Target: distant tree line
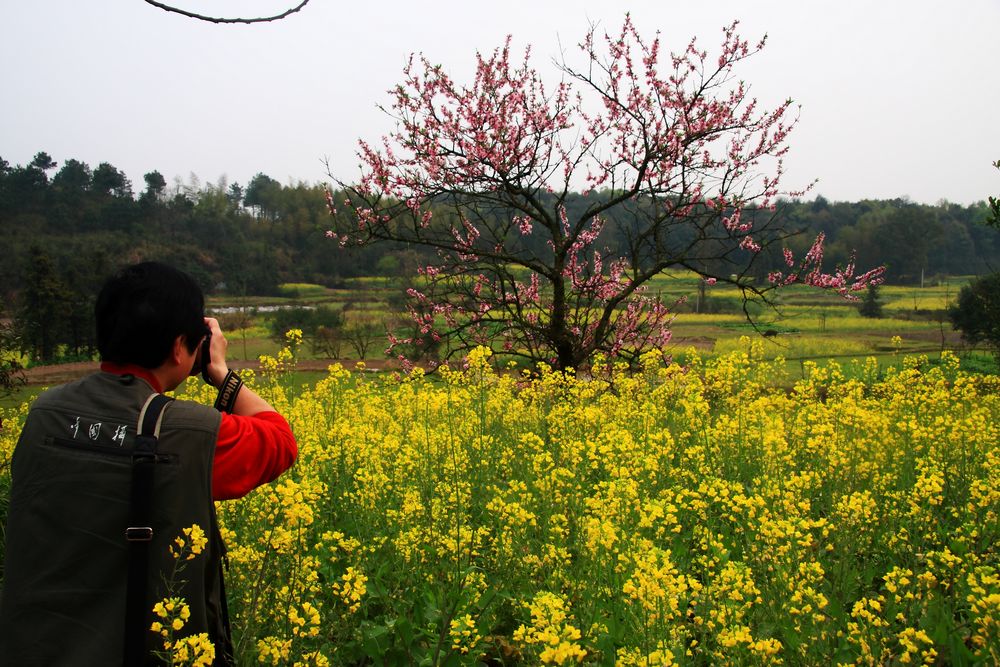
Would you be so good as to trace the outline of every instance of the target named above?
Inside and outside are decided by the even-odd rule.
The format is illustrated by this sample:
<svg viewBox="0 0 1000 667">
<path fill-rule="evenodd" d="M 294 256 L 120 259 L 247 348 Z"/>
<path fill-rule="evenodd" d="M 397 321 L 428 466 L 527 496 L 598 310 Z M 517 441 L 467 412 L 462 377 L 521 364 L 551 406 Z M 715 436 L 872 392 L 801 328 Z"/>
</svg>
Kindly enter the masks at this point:
<svg viewBox="0 0 1000 667">
<path fill-rule="evenodd" d="M 393 244 L 343 248 L 325 234 L 331 228 L 324 184 L 282 183 L 260 172 L 245 185 L 225 181 L 202 183 L 195 176 L 169 184 L 160 171 L 149 171 L 138 188 L 118 169 L 105 161 L 94 167 L 73 158 L 60 164 L 43 151 L 25 165 L 11 165 L 0 157 L 0 232 L 6 261 L 0 263 L 0 285 L 4 307 L 0 324 L 14 323 L 18 344 L 36 360 L 49 360 L 61 355 L 90 356 L 94 351 L 92 308 L 98 285 L 117 267 L 148 258 L 168 262 L 192 274 L 209 294 L 272 295 L 283 282 L 306 282 L 335 287 L 351 276 L 412 273 L 428 257 L 424 251 Z M 788 227 L 804 232 L 787 243 L 798 253 L 808 248 L 818 233 L 826 234 L 827 264 L 848 263 L 853 249 L 861 269 L 886 264 L 889 283 L 917 283 L 937 275 L 984 274 L 1000 267 L 1000 236 L 982 224 L 992 213 L 986 202 L 965 206 L 944 202 L 930 207 L 903 199 L 833 203 L 819 196 L 813 201 L 782 201 L 776 211 L 754 211 L 752 215 L 787 216 Z M 770 271 L 783 267 L 781 255 L 754 258 L 753 273 L 763 281 Z M 609 196 L 606 191 L 570 197 L 566 206 L 586 207 L 593 197 Z M 609 237 L 600 240 L 612 249 L 622 240 Z M 444 208 L 436 220 L 447 221 L 449 212 Z M 342 195 L 334 193 L 335 206 Z"/>
<path fill-rule="evenodd" d="M 324 185 L 282 184 L 260 173 L 245 186 L 224 181 L 203 184 L 195 177 L 170 185 L 158 171 L 148 172 L 138 192 L 123 172 L 107 162 L 94 167 L 71 158 L 59 166 L 46 152 L 39 152 L 29 164 L 12 166 L 0 157 L 0 234 L 6 259 L 0 263 L 0 291 L 5 306 L 0 321 L 16 321 L 19 345 L 35 360 L 52 360 L 58 354 L 90 356 L 94 349 L 92 314 L 93 300 L 102 281 L 120 265 L 150 259 L 168 262 L 192 274 L 208 293 L 270 295 L 284 282 L 312 282 L 335 287 L 347 277 L 372 273 L 384 249 L 344 249 L 325 237 L 328 220 Z"/>
</svg>

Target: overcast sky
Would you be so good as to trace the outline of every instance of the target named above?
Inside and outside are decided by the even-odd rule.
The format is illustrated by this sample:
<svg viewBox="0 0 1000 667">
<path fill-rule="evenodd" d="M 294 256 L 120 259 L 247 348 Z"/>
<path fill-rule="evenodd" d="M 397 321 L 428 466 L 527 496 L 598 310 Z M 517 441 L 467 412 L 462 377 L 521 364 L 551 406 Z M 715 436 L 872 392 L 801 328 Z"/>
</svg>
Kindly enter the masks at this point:
<svg viewBox="0 0 1000 667">
<path fill-rule="evenodd" d="M 399 81 L 409 53 L 422 52 L 465 82 L 477 50 L 489 52 L 511 34 L 518 51 L 530 43 L 536 68 L 551 73 L 551 58 L 577 44 L 591 21 L 615 31 L 627 10 L 646 36 L 660 29 L 666 48 L 681 49 L 696 35 L 701 47 L 717 53 L 723 26 L 738 18 L 745 38 L 769 34 L 766 50 L 736 71 L 768 107 L 790 96 L 802 106 L 800 121 L 792 136 L 784 184 L 789 190 L 820 179 L 813 192 L 837 201 L 906 196 L 917 202 L 949 201 L 966 204 L 1000 193 L 1000 172 L 990 166 L 1000 155 L 1000 0 L 846 0 L 593 2 L 531 0 L 426 2 L 313 0 L 300 12 L 276 23 L 226 26 L 196 21 L 152 7 L 141 0 L 7 0 L 0 8 L 0 40 L 6 61 L 0 72 L 0 156 L 13 164 L 25 164 L 41 149 L 60 163 L 72 157 L 92 165 L 107 161 L 127 173 L 138 193 L 144 173 L 157 169 L 171 182 L 175 177 L 246 182 L 259 171 L 283 182 L 326 182 L 323 158 L 328 157 L 337 176 L 351 181 L 357 172 L 357 139 L 376 140 L 392 125 L 375 105 L 388 102 L 387 90 Z M 299 0 L 176 0 L 175 5 L 200 13 L 233 16 L 268 15 L 295 5 Z"/>
</svg>

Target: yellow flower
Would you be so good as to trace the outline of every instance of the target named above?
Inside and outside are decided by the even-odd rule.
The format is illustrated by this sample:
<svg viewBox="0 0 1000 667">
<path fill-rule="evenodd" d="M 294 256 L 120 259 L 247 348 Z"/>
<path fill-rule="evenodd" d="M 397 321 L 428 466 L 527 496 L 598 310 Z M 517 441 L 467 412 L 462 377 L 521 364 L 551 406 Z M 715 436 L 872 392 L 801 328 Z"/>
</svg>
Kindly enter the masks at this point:
<svg viewBox="0 0 1000 667">
<path fill-rule="evenodd" d="M 213 664 L 215 657 L 215 648 L 205 632 L 200 634 L 187 637 L 176 641 L 169 647 L 170 651 L 169 660 L 171 664 L 198 667 L 207 667 Z"/>
<path fill-rule="evenodd" d="M 314 637 L 319 634 L 320 616 L 318 609 L 309 602 L 302 602 L 301 612 L 293 606 L 289 611 L 289 620 L 292 626 L 293 635 Z"/>
<path fill-rule="evenodd" d="M 561 665 L 571 661 L 581 662 L 587 653 L 577 642 L 581 637 L 581 631 L 570 623 L 564 600 L 557 595 L 547 592 L 541 592 L 527 605 L 532 621 L 530 626 L 522 625 L 514 632 L 513 639 L 527 646 L 534 646 L 540 649 L 538 656 L 543 664 L 556 664 Z"/>
<path fill-rule="evenodd" d="M 258 662 L 264 664 L 277 665 L 281 664 L 289 659 L 292 643 L 292 639 L 282 639 L 272 636 L 257 640 Z"/>
<path fill-rule="evenodd" d="M 469 653 L 477 644 L 481 638 L 477 630 L 476 623 L 469 613 L 451 620 L 449 634 L 452 641 L 452 648 L 459 651 L 463 654 Z"/>
<path fill-rule="evenodd" d="M 353 567 L 348 567 L 346 572 L 341 577 L 339 582 L 333 585 L 333 590 L 340 598 L 348 608 L 351 613 L 356 612 L 360 607 L 361 600 L 367 591 L 366 583 L 368 579 L 362 572 Z"/>
<path fill-rule="evenodd" d="M 175 538 L 173 544 L 168 548 L 175 559 L 182 560 L 190 560 L 201 554 L 207 545 L 208 540 L 202 528 L 198 524 L 194 524 L 190 527 L 182 529 L 182 535 Z"/>
</svg>

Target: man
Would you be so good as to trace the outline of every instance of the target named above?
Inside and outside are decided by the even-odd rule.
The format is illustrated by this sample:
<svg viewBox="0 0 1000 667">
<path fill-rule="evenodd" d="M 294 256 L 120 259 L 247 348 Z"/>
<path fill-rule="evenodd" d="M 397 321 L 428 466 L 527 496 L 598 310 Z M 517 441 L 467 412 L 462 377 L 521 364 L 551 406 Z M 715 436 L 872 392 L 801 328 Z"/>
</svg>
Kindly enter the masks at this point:
<svg viewBox="0 0 1000 667">
<path fill-rule="evenodd" d="M 123 269 L 103 286 L 96 303 L 97 340 L 102 362 L 100 372 L 41 394 L 33 404 L 12 458 L 3 592 L 0 596 L 0 663 L 14 665 L 69 665 L 146 664 L 162 645 L 160 636 L 150 631 L 153 604 L 167 595 L 184 597 L 191 611 L 180 636 L 206 632 L 215 645 L 217 665 L 231 664 L 231 647 L 221 568 L 224 547 L 216 525 L 213 500 L 235 499 L 278 477 L 294 463 L 298 448 L 287 421 L 229 370 L 226 360 L 227 342 L 216 319 L 204 317 L 204 296 L 192 277 L 165 264 L 146 262 Z M 169 581 L 176 562 L 169 549 L 183 529 L 197 523 L 211 537 L 205 552 L 185 563 L 178 581 Z M 154 395 L 174 389 L 198 370 L 220 392 L 215 409 L 188 401 L 169 401 Z"/>
</svg>

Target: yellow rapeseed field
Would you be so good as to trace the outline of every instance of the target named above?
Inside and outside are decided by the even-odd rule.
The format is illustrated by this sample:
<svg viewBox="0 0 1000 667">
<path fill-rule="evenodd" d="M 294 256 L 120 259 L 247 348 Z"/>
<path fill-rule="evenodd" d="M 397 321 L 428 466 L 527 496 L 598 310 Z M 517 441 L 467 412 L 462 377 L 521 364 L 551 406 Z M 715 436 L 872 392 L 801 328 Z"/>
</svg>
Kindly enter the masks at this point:
<svg viewBox="0 0 1000 667">
<path fill-rule="evenodd" d="M 809 366 L 804 381 L 783 383 L 784 360 L 765 360 L 761 344 L 748 342 L 709 363 L 689 352 L 682 367 L 649 353 L 639 373 L 599 362 L 586 379 L 538 368 L 534 373 L 497 372 L 485 348 L 471 354 L 464 369 L 389 378 L 353 373 L 337 365 L 314 387 L 291 394 L 283 376 L 294 367 L 295 341 L 250 381 L 287 416 L 300 442 L 300 460 L 285 477 L 243 499 L 218 506 L 229 548 L 228 586 L 239 663 L 272 665 L 801 664 L 997 664 L 1000 651 L 1000 377 L 965 375 L 948 353 L 939 363 L 910 357 L 885 370 L 872 359 L 853 380 L 835 364 Z M 211 648 L 176 631 L 175 664 L 193 664 Z M 12 429 L 4 428 L 0 460 L 10 456 Z M 157 608 L 163 632 L 173 621 L 164 602 Z M 210 403 L 210 390 L 191 387 L 191 394 Z"/>
</svg>

